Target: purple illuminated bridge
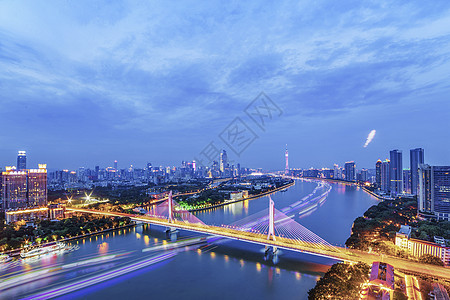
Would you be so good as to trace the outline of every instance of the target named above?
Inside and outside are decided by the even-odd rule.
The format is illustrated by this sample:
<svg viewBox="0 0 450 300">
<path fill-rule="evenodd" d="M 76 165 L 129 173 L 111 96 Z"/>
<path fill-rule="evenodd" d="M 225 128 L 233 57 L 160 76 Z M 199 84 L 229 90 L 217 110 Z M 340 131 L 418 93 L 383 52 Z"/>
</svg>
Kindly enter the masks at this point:
<svg viewBox="0 0 450 300">
<path fill-rule="evenodd" d="M 399 269 L 406 270 L 411 273 L 422 274 L 432 274 L 438 277 L 450 279 L 450 269 L 428 265 L 395 257 L 364 252 L 332 245 L 279 210 L 275 209 L 273 200 L 269 197 L 269 208 L 229 225 L 207 225 L 188 211 L 183 209 L 173 200 L 171 191 L 168 199 L 162 203 L 153 207 L 144 215 L 140 215 L 76 208 L 66 208 L 71 211 L 109 216 L 128 217 L 132 220 L 165 227 L 170 230 L 178 229 L 227 238 L 262 245 L 271 250 L 274 255 L 278 249 L 282 249 L 324 257 L 341 261 L 356 262 L 362 261 L 370 264 L 375 261 L 383 261 L 390 264 Z"/>
</svg>

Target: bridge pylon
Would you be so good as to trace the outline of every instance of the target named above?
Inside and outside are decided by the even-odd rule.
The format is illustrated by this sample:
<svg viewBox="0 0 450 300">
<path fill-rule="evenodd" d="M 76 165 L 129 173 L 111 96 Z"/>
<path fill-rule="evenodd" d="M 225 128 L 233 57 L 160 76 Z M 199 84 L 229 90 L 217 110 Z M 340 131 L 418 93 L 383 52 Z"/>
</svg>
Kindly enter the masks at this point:
<svg viewBox="0 0 450 300">
<path fill-rule="evenodd" d="M 168 211 L 169 215 L 168 219 L 170 223 L 173 223 L 174 219 L 173 221 L 173 202 L 172 191 L 169 192 L 168 205 Z"/>
<path fill-rule="evenodd" d="M 271 240 L 276 241 L 275 232 L 274 227 L 275 229 L 274 222 L 274 216 L 275 212 L 274 203 L 269 194 L 269 225 L 268 240 Z"/>
</svg>

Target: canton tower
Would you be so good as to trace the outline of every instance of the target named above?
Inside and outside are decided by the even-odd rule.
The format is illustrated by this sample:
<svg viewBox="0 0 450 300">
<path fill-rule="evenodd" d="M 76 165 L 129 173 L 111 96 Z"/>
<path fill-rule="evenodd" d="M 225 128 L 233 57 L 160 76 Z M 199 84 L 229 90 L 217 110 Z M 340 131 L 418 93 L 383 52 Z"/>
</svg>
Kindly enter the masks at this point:
<svg viewBox="0 0 450 300">
<path fill-rule="evenodd" d="M 286 143 L 285 157 L 286 163 L 285 170 L 285 174 L 287 175 L 289 174 L 289 170 L 288 157 L 288 152 L 287 145 Z"/>
</svg>

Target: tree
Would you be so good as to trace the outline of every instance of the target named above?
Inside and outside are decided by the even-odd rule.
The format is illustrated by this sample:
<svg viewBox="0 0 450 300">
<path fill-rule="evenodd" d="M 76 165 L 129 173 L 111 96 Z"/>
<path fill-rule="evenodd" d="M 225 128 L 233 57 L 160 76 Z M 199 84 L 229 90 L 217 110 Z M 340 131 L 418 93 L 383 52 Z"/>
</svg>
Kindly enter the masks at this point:
<svg viewBox="0 0 450 300">
<path fill-rule="evenodd" d="M 397 289 L 394 292 L 393 296 L 393 300 L 408 300 L 408 298 L 401 290 Z"/>
<path fill-rule="evenodd" d="M 441 259 L 435 256 L 428 254 L 422 255 L 419 259 L 420 262 L 428 264 L 436 265 L 440 266 L 444 266 L 444 264 L 441 260 Z"/>
<path fill-rule="evenodd" d="M 360 263 L 352 265 L 345 263 L 338 263 L 333 265 L 330 269 L 317 283 L 315 287 L 308 292 L 308 299 L 312 299 L 316 300 L 321 299 L 358 299 L 359 297 L 360 288 L 361 284 L 368 280 L 368 275 L 370 267 L 364 263 Z"/>
</svg>

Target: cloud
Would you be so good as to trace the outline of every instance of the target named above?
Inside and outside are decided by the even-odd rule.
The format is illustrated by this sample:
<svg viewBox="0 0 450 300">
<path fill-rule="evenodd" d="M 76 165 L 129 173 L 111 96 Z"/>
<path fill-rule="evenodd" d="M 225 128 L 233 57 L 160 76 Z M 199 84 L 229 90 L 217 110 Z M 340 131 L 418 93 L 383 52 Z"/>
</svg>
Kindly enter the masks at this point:
<svg viewBox="0 0 450 300">
<path fill-rule="evenodd" d="M 371 143 L 374 138 L 376 134 L 376 130 L 372 130 L 369 134 L 363 147 L 365 148 Z"/>
<path fill-rule="evenodd" d="M 416 102 L 435 101 L 431 94 L 443 94 L 449 89 L 448 72 L 450 65 L 450 33 L 448 28 L 450 5 L 444 0 L 426 8 L 420 1 L 404 4 L 352 1 L 338 5 L 332 1 L 319 1 L 314 3 L 283 1 L 271 4 L 244 2 L 225 4 L 211 1 L 203 5 L 193 2 L 172 5 L 165 2 L 131 3 L 126 1 L 77 3 L 49 2 L 43 3 L 1 2 L 0 8 L 0 118 L 6 122 L 14 120 L 19 112 L 25 121 L 18 125 L 25 133 L 30 126 L 48 128 L 50 120 L 60 125 L 42 135 L 70 133 L 75 139 L 81 133 L 72 126 L 87 126 L 107 132 L 115 131 L 118 137 L 127 137 L 138 132 L 144 135 L 167 134 L 176 138 L 190 132 L 194 136 L 212 136 L 241 112 L 255 96 L 264 91 L 285 110 L 286 120 L 323 119 L 340 115 L 343 124 L 347 115 L 356 110 L 384 105 L 397 109 L 413 96 Z M 62 122 L 65 117 L 72 122 Z"/>
</svg>

